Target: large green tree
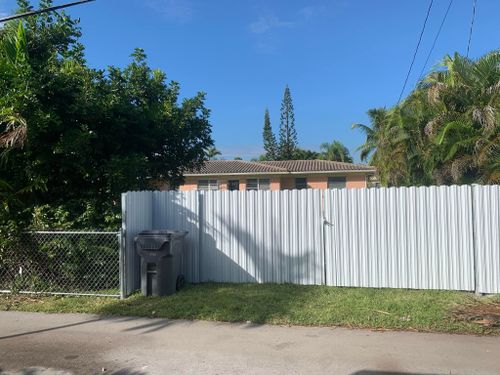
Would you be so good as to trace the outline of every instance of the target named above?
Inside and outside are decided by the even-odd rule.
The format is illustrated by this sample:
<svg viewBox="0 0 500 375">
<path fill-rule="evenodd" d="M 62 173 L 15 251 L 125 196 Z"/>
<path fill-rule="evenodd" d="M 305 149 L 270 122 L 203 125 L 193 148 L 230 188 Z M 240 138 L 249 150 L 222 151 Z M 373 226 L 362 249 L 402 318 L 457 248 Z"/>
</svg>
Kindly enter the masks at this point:
<svg viewBox="0 0 500 375">
<path fill-rule="evenodd" d="M 361 157 L 377 167 L 382 183 L 386 185 L 418 185 L 462 183 L 500 183 L 500 50 L 491 52 L 476 60 L 472 60 L 457 53 L 453 56 L 446 56 L 438 67 L 429 73 L 412 93 L 401 104 L 389 109 L 375 109 L 368 112 L 372 125 L 356 124 L 352 126 L 360 129 L 366 134 L 366 142 L 360 147 Z"/>
<path fill-rule="evenodd" d="M 265 156 L 266 160 L 277 160 L 279 151 L 277 141 L 271 126 L 269 111 L 266 107 L 264 116 L 263 137 L 263 145 L 265 152 Z"/>
<path fill-rule="evenodd" d="M 27 217 L 32 216 L 33 209 L 38 206 L 61 207 L 69 213 L 69 218 L 82 227 L 103 227 L 106 220 L 115 226 L 118 216 L 121 191 L 147 189 L 159 181 L 166 181 L 174 186 L 180 182 L 184 169 L 200 167 L 206 157 L 205 151 L 212 145 L 209 111 L 204 104 L 205 96 L 202 92 L 191 98 L 179 99 L 180 85 L 173 81 L 167 82 L 165 73 L 149 68 L 144 51 L 138 49 L 133 53 L 131 63 L 123 69 L 111 66 L 106 71 L 89 68 L 84 58 L 84 48 L 79 42 L 80 30 L 76 21 L 61 13 L 47 13 L 8 23 L 0 31 L 0 144 L 2 155 L 0 166 L 0 177 L 9 187 L 9 191 L 22 192 L 16 197 L 25 203 Z M 30 5 L 27 0 L 19 0 L 19 11 L 26 11 Z M 41 7 L 50 6 L 52 1 L 41 1 Z"/>
<path fill-rule="evenodd" d="M 279 148 L 279 156 L 281 160 L 293 159 L 295 151 L 297 147 L 297 133 L 295 127 L 294 109 L 291 94 L 288 84 L 285 89 L 281 106 Z"/>
</svg>

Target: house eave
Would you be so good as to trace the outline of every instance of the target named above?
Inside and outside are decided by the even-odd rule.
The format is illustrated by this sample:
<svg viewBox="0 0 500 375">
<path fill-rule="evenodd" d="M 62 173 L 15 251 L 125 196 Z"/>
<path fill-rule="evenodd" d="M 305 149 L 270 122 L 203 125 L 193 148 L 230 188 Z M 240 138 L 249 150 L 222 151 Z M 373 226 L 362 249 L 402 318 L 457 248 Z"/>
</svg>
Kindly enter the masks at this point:
<svg viewBox="0 0 500 375">
<path fill-rule="evenodd" d="M 184 177 L 209 177 L 232 176 L 275 176 L 298 175 L 308 175 L 312 174 L 317 175 L 330 175 L 335 174 L 339 175 L 352 174 L 375 174 L 376 170 L 342 170 L 338 171 L 308 171 L 288 172 L 251 172 L 229 173 L 211 173 L 209 174 L 205 173 L 195 174 L 191 173 L 187 174 L 184 174 Z"/>
</svg>

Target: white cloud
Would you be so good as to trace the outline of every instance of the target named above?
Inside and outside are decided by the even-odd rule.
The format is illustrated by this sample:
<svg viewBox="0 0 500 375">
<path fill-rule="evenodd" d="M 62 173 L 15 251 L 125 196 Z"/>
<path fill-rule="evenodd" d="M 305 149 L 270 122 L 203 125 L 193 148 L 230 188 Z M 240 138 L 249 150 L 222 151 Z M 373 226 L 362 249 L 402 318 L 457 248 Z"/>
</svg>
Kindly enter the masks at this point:
<svg viewBox="0 0 500 375">
<path fill-rule="evenodd" d="M 286 27 L 290 27 L 294 26 L 294 22 L 284 21 L 275 16 L 269 15 L 267 16 L 261 16 L 255 21 L 250 24 L 249 27 L 250 32 L 257 34 L 261 34 L 274 29 Z"/>
<path fill-rule="evenodd" d="M 325 14 L 329 11 L 328 10 L 326 6 L 322 5 L 323 6 L 307 6 L 302 8 L 298 10 L 297 14 L 299 18 L 303 21 L 309 21 L 315 18 Z"/>
<path fill-rule="evenodd" d="M 298 14 L 300 16 L 307 20 L 314 16 L 316 13 L 316 8 L 315 8 L 311 6 L 309 6 L 299 9 Z"/>
<path fill-rule="evenodd" d="M 255 48 L 260 52 L 269 54 L 275 52 L 280 42 L 280 36 L 273 32 L 274 31 L 285 28 L 297 28 L 306 25 L 327 11 L 325 6 L 305 6 L 295 11 L 292 17 L 287 20 L 284 20 L 267 12 L 263 15 L 261 15 L 253 22 L 249 24 L 248 29 L 250 33 L 255 34 Z"/>
<path fill-rule="evenodd" d="M 190 21 L 193 16 L 193 8 L 192 3 L 188 0 L 147 0 L 146 3 L 147 6 L 156 12 L 169 19 L 180 23 L 184 23 Z"/>
</svg>

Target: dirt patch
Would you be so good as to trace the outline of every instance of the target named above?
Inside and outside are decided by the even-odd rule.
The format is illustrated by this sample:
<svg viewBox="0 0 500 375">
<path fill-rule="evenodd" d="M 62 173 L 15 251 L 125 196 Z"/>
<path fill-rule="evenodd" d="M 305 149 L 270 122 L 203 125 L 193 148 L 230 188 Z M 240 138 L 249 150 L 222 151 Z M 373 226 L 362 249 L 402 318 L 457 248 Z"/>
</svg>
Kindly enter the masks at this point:
<svg viewBox="0 0 500 375">
<path fill-rule="evenodd" d="M 456 307 L 451 311 L 451 315 L 454 320 L 471 322 L 485 327 L 500 328 L 500 299 L 493 300 L 482 301 L 478 300 Z"/>
</svg>

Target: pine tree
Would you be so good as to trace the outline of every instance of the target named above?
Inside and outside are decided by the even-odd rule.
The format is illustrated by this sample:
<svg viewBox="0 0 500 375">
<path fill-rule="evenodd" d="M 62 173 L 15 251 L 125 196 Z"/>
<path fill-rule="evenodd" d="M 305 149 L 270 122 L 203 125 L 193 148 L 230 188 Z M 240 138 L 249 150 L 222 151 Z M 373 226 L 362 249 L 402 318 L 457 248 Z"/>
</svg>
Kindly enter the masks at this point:
<svg viewBox="0 0 500 375">
<path fill-rule="evenodd" d="M 288 84 L 285 89 L 284 95 L 281 107 L 280 128 L 279 158 L 284 160 L 289 159 L 293 159 L 295 151 L 297 147 L 297 134 L 295 128 L 295 124 L 293 104 Z"/>
<path fill-rule="evenodd" d="M 266 107 L 264 119 L 263 136 L 263 144 L 265 152 L 265 158 L 268 160 L 276 160 L 278 156 L 278 147 L 277 143 L 276 138 L 272 130 L 269 113 L 268 109 Z"/>
</svg>

